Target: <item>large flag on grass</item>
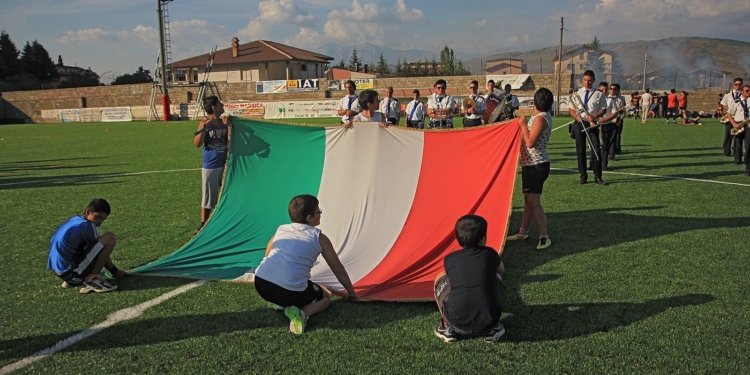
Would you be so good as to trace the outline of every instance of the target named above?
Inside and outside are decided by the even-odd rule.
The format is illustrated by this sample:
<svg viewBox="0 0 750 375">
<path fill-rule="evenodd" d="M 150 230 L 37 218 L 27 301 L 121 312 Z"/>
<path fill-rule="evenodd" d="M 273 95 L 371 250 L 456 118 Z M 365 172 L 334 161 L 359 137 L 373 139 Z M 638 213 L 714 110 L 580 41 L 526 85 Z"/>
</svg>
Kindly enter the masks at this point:
<svg viewBox="0 0 750 375">
<path fill-rule="evenodd" d="M 234 118 L 224 185 L 219 204 L 203 230 L 191 241 L 171 255 L 138 269 L 138 273 L 217 279 L 233 279 L 256 267 L 263 258 L 267 244 L 279 225 L 291 222 L 286 209 L 291 198 L 300 194 L 311 194 L 319 197 L 322 214 L 321 229 L 331 240 L 359 295 L 364 298 L 383 300 L 431 300 L 433 279 L 442 269 L 444 256 L 460 248 L 454 237 L 454 223 L 462 215 L 475 214 L 485 217 L 489 222 L 488 245 L 500 250 L 503 245 L 510 212 L 520 144 L 518 119 L 502 125 L 450 131 L 420 131 L 395 127 L 383 128 L 373 123 L 356 123 L 353 128 L 281 125 Z M 321 256 L 312 271 L 312 280 L 339 291 L 343 289 Z"/>
</svg>

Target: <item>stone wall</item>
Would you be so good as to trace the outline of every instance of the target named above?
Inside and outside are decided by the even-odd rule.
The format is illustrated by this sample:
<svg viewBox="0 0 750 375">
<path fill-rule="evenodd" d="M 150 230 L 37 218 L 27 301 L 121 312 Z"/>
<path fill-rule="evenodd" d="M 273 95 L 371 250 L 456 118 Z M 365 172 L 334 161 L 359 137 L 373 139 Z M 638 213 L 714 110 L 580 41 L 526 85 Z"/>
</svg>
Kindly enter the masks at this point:
<svg viewBox="0 0 750 375">
<path fill-rule="evenodd" d="M 152 88 L 151 84 L 109 86 L 10 92 L 2 93 L 0 118 L 17 119 L 40 122 L 42 110 L 128 106 L 148 106 Z M 314 100 L 344 96 L 342 91 L 331 92 L 324 89 L 328 87 L 328 81 L 323 77 L 319 83 L 321 91 L 273 94 L 257 94 L 255 83 L 228 83 L 224 82 L 212 83 L 206 95 L 217 94 L 222 101 L 235 101 L 244 100 L 265 102 L 291 100 Z M 398 98 L 410 98 L 412 89 L 431 90 L 438 77 L 400 77 L 400 78 L 374 79 L 374 88 L 381 92 L 388 86 L 394 87 Z M 530 76 L 530 80 L 519 90 L 513 92 L 520 96 L 531 96 L 539 87 L 547 87 L 557 96 L 557 77 L 553 74 L 536 74 Z M 722 90 L 698 90 L 690 93 L 688 107 L 692 110 L 701 110 L 712 113 L 715 109 L 718 94 Z M 468 85 L 473 80 L 480 81 L 481 93 L 485 88 L 486 77 L 482 75 L 441 77 L 447 81 L 450 94 L 460 96 L 468 95 Z M 170 99 L 173 104 L 185 104 L 194 103 L 198 95 L 199 87 L 196 83 L 192 85 L 177 85 L 170 88 Z M 572 75 L 562 75 L 562 95 L 566 95 L 569 88 L 574 86 Z M 158 90 L 154 104 L 161 105 L 161 95 Z M 422 92 L 423 97 L 431 92 Z"/>
</svg>

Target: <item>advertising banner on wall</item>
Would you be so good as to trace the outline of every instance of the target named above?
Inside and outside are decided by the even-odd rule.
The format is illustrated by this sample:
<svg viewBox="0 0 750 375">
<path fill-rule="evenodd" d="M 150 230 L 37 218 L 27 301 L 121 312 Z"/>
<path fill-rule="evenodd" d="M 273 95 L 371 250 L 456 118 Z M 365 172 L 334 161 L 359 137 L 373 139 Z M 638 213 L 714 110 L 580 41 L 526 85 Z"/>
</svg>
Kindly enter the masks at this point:
<svg viewBox="0 0 750 375">
<path fill-rule="evenodd" d="M 80 110 L 81 122 L 101 122 L 101 108 L 84 108 Z M 128 109 L 129 111 L 129 106 Z"/>
<path fill-rule="evenodd" d="M 133 117 L 132 116 L 130 107 L 106 107 L 101 109 L 101 122 L 115 122 L 132 121 Z"/>
<path fill-rule="evenodd" d="M 135 107 L 130 107 L 131 111 L 132 118 L 140 120 L 145 120 L 148 118 L 150 107 L 148 106 L 133 106 Z M 157 120 L 163 118 L 163 107 L 157 104 L 156 109 L 158 116 Z"/>
<path fill-rule="evenodd" d="M 318 91 L 319 89 L 319 79 L 299 79 L 297 80 L 287 80 L 287 92 L 295 92 Z"/>
<path fill-rule="evenodd" d="M 338 100 L 320 100 L 316 101 L 275 102 L 265 103 L 265 119 L 305 118 L 319 118 L 338 117 L 336 108 L 338 104 Z"/>
<path fill-rule="evenodd" d="M 63 109 L 65 110 L 60 110 L 60 121 L 63 122 L 81 122 L 80 111 L 79 109 Z"/>
<path fill-rule="evenodd" d="M 47 122 L 60 122 L 60 110 L 54 109 L 52 110 L 41 110 L 41 118 Z"/>
<path fill-rule="evenodd" d="M 265 112 L 264 103 L 260 102 L 237 102 L 233 103 L 225 103 L 224 108 L 225 112 L 230 115 L 240 117 L 263 117 Z"/>
<path fill-rule="evenodd" d="M 374 79 L 353 79 L 357 87 L 356 86 L 357 91 L 368 89 L 373 89 L 374 85 Z M 329 82 L 329 86 L 328 91 L 345 91 L 345 82 L 348 80 L 331 80 L 327 82 Z"/>
<path fill-rule="evenodd" d="M 285 93 L 287 90 L 287 80 L 275 80 L 273 81 L 260 81 L 256 83 L 256 91 L 258 94 L 279 93 Z"/>
</svg>

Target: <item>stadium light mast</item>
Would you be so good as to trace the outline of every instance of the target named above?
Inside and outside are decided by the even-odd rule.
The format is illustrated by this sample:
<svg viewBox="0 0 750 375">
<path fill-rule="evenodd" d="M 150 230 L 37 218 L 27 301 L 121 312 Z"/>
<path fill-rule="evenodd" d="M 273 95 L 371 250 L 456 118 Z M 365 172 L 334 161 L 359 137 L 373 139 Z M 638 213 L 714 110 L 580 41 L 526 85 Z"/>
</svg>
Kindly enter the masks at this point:
<svg viewBox="0 0 750 375">
<path fill-rule="evenodd" d="M 163 4 L 164 5 L 174 0 L 157 0 L 157 7 L 158 23 L 160 47 L 160 59 L 162 83 L 162 102 L 164 118 L 164 121 L 169 121 L 170 115 L 170 108 L 169 103 L 170 103 L 168 91 L 168 82 L 166 72 L 167 51 L 165 49 L 164 17 Z"/>
</svg>

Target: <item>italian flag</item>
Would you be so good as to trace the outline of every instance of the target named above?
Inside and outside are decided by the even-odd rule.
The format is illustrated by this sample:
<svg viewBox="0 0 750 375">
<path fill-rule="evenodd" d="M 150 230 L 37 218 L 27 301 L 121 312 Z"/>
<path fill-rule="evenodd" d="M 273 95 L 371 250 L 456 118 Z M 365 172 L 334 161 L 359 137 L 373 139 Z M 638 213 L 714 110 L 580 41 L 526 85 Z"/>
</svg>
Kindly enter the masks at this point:
<svg viewBox="0 0 750 375">
<path fill-rule="evenodd" d="M 520 147 L 519 120 L 483 127 L 445 131 L 423 131 L 396 127 L 382 128 L 374 123 L 356 123 L 352 128 L 285 125 L 232 118 L 233 124 L 224 183 L 218 206 L 202 231 L 186 245 L 172 254 L 136 270 L 140 273 L 214 279 L 235 279 L 256 267 L 263 258 L 267 244 L 279 225 L 291 222 L 286 207 L 293 196 L 309 193 L 318 197 L 323 214 L 319 228 L 330 238 L 359 295 L 365 299 L 382 300 L 432 300 L 434 278 L 443 268 L 443 258 L 451 252 L 460 249 L 453 232 L 456 220 L 466 214 L 481 215 L 489 222 L 488 245 L 501 251 L 507 229 Z M 312 270 L 312 280 L 336 291 L 344 290 L 320 256 Z"/>
</svg>

